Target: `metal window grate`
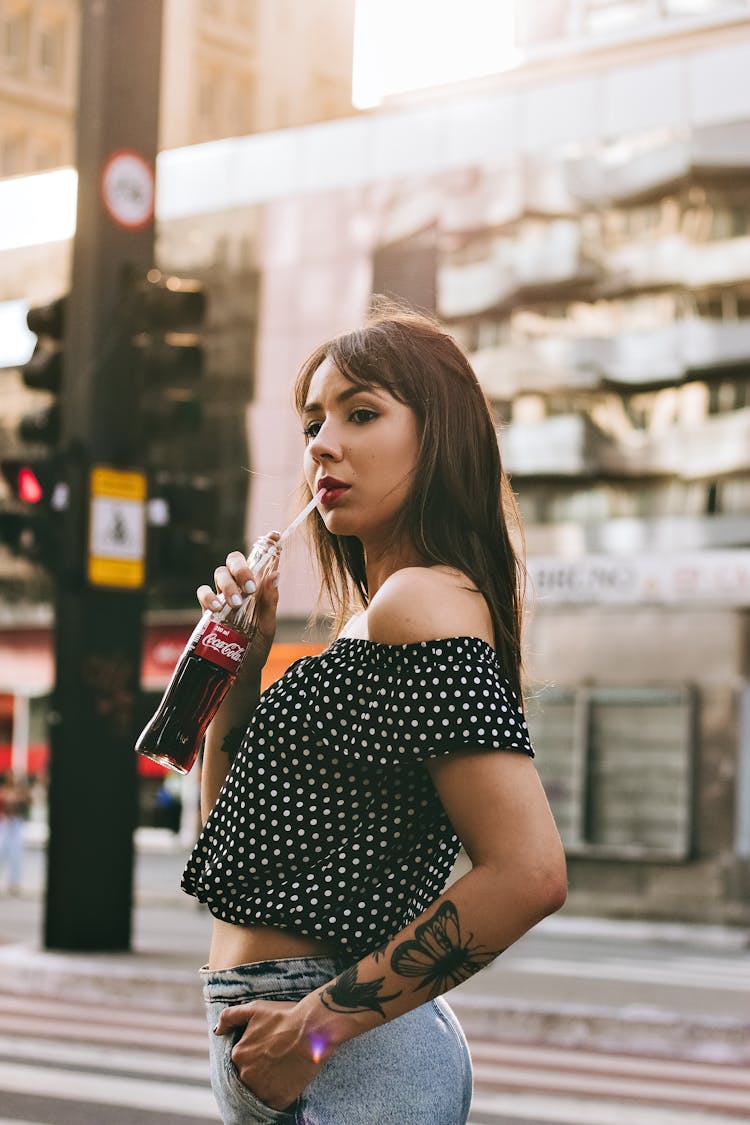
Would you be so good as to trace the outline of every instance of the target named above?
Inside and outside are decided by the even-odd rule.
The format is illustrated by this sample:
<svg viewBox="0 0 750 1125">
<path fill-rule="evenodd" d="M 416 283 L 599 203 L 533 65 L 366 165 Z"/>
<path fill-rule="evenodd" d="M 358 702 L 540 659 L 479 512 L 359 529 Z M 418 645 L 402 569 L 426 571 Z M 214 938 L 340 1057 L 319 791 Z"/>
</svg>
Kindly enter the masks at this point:
<svg viewBox="0 0 750 1125">
<path fill-rule="evenodd" d="M 574 689 L 546 689 L 532 699 L 528 708 L 539 772 L 568 853 L 624 858 L 685 859 L 692 847 L 694 750 L 694 694 L 688 687 L 620 688 L 582 688 Z"/>
</svg>

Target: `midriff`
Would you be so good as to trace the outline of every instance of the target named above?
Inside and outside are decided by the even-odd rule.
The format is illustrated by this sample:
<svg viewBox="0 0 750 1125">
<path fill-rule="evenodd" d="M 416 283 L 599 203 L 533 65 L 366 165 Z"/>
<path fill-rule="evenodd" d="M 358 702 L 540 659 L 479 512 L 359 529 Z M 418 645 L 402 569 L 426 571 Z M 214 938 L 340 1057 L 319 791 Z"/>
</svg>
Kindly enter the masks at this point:
<svg viewBox="0 0 750 1125">
<path fill-rule="evenodd" d="M 246 927 L 214 919 L 209 958 L 209 968 L 213 970 L 232 968 L 239 965 L 282 958 L 312 956 L 334 956 L 342 952 L 332 943 L 273 927 Z"/>
</svg>

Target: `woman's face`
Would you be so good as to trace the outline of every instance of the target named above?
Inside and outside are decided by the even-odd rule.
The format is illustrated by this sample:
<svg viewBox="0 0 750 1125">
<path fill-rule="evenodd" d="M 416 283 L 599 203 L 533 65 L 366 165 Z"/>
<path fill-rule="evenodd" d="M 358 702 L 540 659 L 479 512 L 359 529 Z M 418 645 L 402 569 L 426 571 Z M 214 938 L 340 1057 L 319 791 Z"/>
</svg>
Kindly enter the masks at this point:
<svg viewBox="0 0 750 1125">
<path fill-rule="evenodd" d="M 360 387 L 346 379 L 330 360 L 325 359 L 311 379 L 302 416 L 306 445 L 304 464 L 305 477 L 313 494 L 325 487 L 326 492 L 319 509 L 329 531 L 334 534 L 357 536 L 367 546 L 388 535 L 410 491 L 419 449 L 417 420 L 412 409 L 394 398 L 385 389 L 376 386 Z"/>
</svg>

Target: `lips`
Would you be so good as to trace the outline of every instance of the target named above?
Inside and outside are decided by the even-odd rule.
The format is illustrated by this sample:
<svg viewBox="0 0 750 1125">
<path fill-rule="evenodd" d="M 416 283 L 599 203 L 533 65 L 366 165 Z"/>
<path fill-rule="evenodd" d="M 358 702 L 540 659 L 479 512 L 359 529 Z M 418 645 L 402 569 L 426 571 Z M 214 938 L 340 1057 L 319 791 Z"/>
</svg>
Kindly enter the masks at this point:
<svg viewBox="0 0 750 1125">
<path fill-rule="evenodd" d="M 330 506 L 335 503 L 348 491 L 351 486 L 332 477 L 327 476 L 320 479 L 317 483 L 318 490 L 325 489 L 325 494 L 322 499 L 321 503 L 326 506 Z"/>
</svg>

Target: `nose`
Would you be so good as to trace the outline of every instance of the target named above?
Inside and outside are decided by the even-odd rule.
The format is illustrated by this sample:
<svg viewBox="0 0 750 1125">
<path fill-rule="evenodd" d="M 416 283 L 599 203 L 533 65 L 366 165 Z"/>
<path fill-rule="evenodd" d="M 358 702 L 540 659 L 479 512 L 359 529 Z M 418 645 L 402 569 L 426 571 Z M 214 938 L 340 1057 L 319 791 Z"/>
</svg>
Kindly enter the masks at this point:
<svg viewBox="0 0 750 1125">
<path fill-rule="evenodd" d="M 341 460 L 342 454 L 341 445 L 335 433 L 335 429 L 330 420 L 322 424 L 319 430 L 309 442 L 307 448 L 307 452 L 318 464 L 325 459 L 336 461 Z"/>
</svg>

